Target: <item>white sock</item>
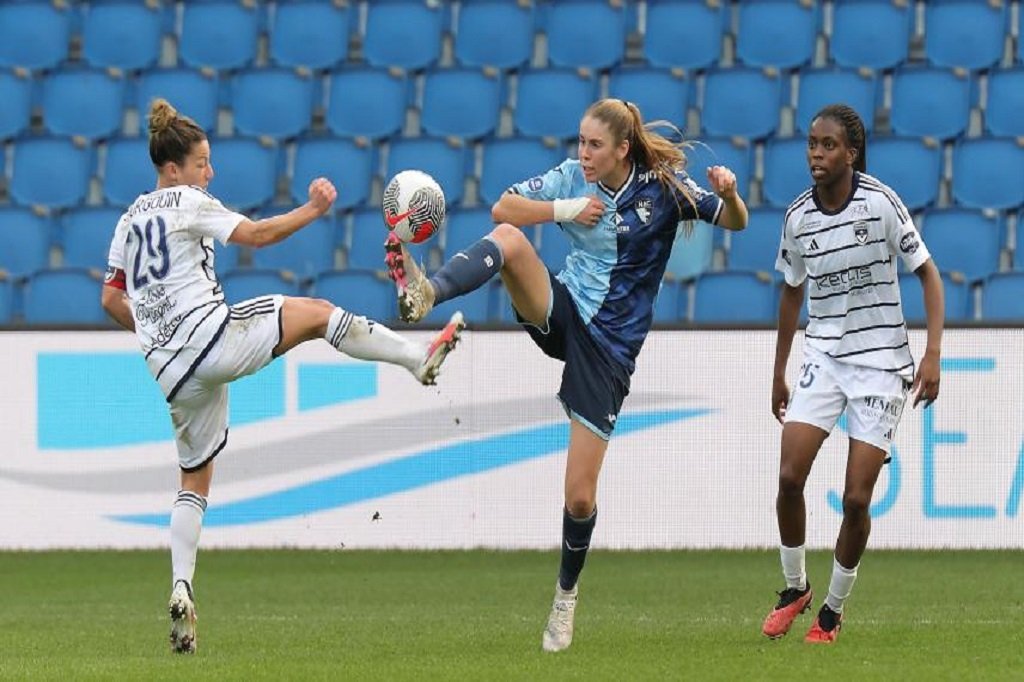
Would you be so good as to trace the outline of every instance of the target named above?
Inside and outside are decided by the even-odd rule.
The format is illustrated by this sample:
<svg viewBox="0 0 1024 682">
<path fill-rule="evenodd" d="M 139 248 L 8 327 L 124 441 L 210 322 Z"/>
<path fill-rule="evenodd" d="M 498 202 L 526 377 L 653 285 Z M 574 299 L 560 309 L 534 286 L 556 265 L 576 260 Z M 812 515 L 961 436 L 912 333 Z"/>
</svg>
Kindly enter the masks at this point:
<svg viewBox="0 0 1024 682">
<path fill-rule="evenodd" d="M 205 497 L 190 491 L 180 490 L 171 511 L 170 527 L 171 533 L 172 587 L 180 580 L 185 580 L 191 588 L 195 569 L 197 552 L 203 517 L 207 504 Z"/>
<path fill-rule="evenodd" d="M 791 547 L 780 545 L 781 562 L 787 588 L 794 588 L 802 591 L 806 589 L 805 546 Z"/>
<path fill-rule="evenodd" d="M 354 358 L 373 361 L 382 361 L 401 366 L 413 371 L 423 362 L 425 355 L 425 347 L 404 338 L 384 325 L 336 307 L 332 313 L 327 328 L 325 339 L 338 350 Z"/>
<path fill-rule="evenodd" d="M 844 603 L 849 596 L 857 576 L 859 565 L 849 568 L 844 567 L 834 558 L 833 570 L 828 593 L 825 602 L 834 613 L 842 613 Z"/>
</svg>

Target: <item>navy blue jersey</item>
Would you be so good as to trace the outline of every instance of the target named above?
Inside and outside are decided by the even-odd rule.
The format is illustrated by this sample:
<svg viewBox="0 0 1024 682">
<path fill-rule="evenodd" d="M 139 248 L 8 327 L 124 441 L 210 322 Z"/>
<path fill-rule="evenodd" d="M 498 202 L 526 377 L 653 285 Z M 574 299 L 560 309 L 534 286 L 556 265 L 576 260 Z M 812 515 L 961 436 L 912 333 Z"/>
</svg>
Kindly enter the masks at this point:
<svg viewBox="0 0 1024 682">
<path fill-rule="evenodd" d="M 723 203 L 716 195 L 701 188 L 682 171 L 677 174 L 689 193 L 689 198 L 666 191 L 651 171 L 635 164 L 622 188 L 613 190 L 600 183 L 587 183 L 577 160 L 568 159 L 545 174 L 514 185 L 510 190 L 527 198 L 546 201 L 595 195 L 604 202 L 606 211 L 596 226 L 590 227 L 573 223 L 560 223 L 563 235 L 569 240 L 571 248 L 564 267 L 556 276 L 567 287 L 588 330 L 599 345 L 630 373 L 653 320 L 653 307 L 680 222 L 695 220 L 716 223 Z"/>
</svg>

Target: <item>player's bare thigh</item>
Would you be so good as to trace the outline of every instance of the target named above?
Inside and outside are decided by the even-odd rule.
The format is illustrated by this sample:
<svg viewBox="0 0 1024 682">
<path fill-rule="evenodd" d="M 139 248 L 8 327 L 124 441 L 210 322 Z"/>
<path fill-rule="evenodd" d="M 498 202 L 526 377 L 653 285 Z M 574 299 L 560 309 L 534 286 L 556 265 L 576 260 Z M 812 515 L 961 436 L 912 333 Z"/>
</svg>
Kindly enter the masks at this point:
<svg viewBox="0 0 1024 682">
<path fill-rule="evenodd" d="M 540 328 L 546 323 L 550 302 L 551 290 L 548 272 L 529 240 L 521 229 L 506 223 L 498 225 L 489 235 L 501 248 L 504 260 L 501 274 L 503 282 L 510 295 L 514 307 L 522 317 Z"/>
</svg>

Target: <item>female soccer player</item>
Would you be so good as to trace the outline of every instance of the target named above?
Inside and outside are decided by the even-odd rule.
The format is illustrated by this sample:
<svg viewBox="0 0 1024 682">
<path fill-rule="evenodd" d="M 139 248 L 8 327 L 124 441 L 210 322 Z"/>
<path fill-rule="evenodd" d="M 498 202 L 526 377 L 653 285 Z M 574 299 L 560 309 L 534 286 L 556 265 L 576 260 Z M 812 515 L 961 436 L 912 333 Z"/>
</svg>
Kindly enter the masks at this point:
<svg viewBox="0 0 1024 682">
<path fill-rule="evenodd" d="M 196 649 L 195 614 L 192 585 L 199 537 L 213 473 L 213 460 L 226 446 L 228 431 L 228 382 L 257 371 L 301 342 L 322 337 L 339 351 L 356 358 L 387 362 L 405 367 L 423 384 L 432 384 L 446 356 L 457 343 L 464 322 L 458 312 L 427 347 L 408 341 L 384 326 L 322 300 L 275 295 L 256 298 L 228 306 L 214 270 L 214 239 L 258 248 L 278 242 L 327 213 L 337 195 L 334 186 L 322 177 L 310 184 L 308 202 L 286 214 L 254 222 L 226 208 L 205 190 L 213 177 L 210 145 L 203 130 L 189 118 L 179 115 L 165 99 L 154 100 L 149 113 L 149 150 L 157 175 L 157 189 L 139 196 L 118 222 L 110 248 L 108 272 L 102 294 L 102 305 L 121 326 L 136 332 L 148 366 L 169 403 L 181 470 L 181 487 L 171 513 L 172 592 L 169 607 L 172 624 L 170 639 L 173 652 L 192 653 Z"/>
<path fill-rule="evenodd" d="M 776 419 L 783 423 L 777 513 L 781 539 L 781 561 L 786 584 L 777 605 L 763 623 L 763 634 L 775 639 L 787 633 L 797 615 L 810 607 L 812 594 L 805 572 L 805 519 L 804 486 L 817 453 L 845 409 L 848 419 L 850 437 L 843 502 L 843 519 L 835 549 L 833 569 L 828 594 L 805 640 L 811 642 L 833 643 L 841 627 L 844 602 L 851 592 L 870 530 L 869 507 L 876 482 L 904 407 L 908 389 L 913 391 L 913 407 L 923 401 L 926 407 L 938 397 L 944 308 L 941 278 L 903 203 L 891 189 L 866 173 L 865 129 L 857 113 L 846 105 L 829 105 L 815 115 L 808 135 L 807 158 L 813 186 L 798 197 L 787 210 L 777 267 L 786 277 L 780 304 L 771 406 Z M 916 375 L 901 307 L 895 256 L 922 281 L 927 321 L 927 346 Z M 807 281 L 809 319 L 800 378 L 792 395 L 785 381 L 785 372 Z"/>
<path fill-rule="evenodd" d="M 617 99 L 603 99 L 591 105 L 580 120 L 577 160 L 570 159 L 544 174 L 514 185 L 491 209 L 497 226 L 485 237 L 452 258 L 428 281 L 396 238 L 386 244 L 388 268 L 397 285 L 401 314 L 408 321 L 420 320 L 434 305 L 478 288 L 499 272 L 511 298 L 518 319 L 545 354 L 565 362 L 559 397 L 571 421 L 566 471 L 560 570 L 552 610 L 541 642 L 545 651 L 562 651 L 571 644 L 579 578 L 595 524 L 598 475 L 620 407 L 628 392 L 635 359 L 651 326 L 653 306 L 680 222 L 698 219 L 737 231 L 746 227 L 747 209 L 737 193 L 734 173 L 717 165 L 706 172 L 715 194 L 704 191 L 683 170 L 685 158 L 682 148 L 653 130 L 659 123 L 645 125 L 636 105 Z M 564 268 L 556 275 L 549 272 L 520 228 L 552 220 L 558 223 L 572 246 Z"/>
</svg>

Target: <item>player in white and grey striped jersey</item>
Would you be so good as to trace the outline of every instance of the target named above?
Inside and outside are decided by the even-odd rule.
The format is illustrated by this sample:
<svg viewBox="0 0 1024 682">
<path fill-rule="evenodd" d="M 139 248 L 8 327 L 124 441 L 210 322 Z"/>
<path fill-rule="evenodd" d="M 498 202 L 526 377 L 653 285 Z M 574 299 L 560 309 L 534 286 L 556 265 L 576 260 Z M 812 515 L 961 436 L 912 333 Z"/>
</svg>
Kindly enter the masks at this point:
<svg viewBox="0 0 1024 682">
<path fill-rule="evenodd" d="M 422 384 L 432 384 L 447 354 L 453 349 L 465 324 L 458 311 L 429 344 L 419 344 L 400 336 L 383 325 L 319 299 L 275 295 L 258 297 L 228 307 L 214 269 L 213 239 L 257 248 L 277 243 L 329 212 L 337 193 L 331 181 L 319 177 L 310 184 L 308 202 L 288 213 L 256 221 L 229 210 L 205 190 L 213 175 L 210 146 L 204 131 L 187 117 L 180 116 L 168 102 L 158 98 L 149 112 L 149 153 L 157 173 L 157 188 L 139 197 L 119 221 L 110 248 L 108 272 L 102 295 L 103 308 L 124 328 L 135 331 L 150 370 L 169 403 L 179 460 L 181 488 L 171 511 L 172 596 L 169 603 L 172 650 L 182 654 L 196 651 L 195 614 L 192 585 L 199 538 L 214 468 L 213 460 L 225 447 L 228 437 L 228 383 L 257 371 L 299 344 L 321 338 L 344 354 L 360 359 L 392 363 L 407 368 Z"/>
<path fill-rule="evenodd" d="M 943 292 L 939 272 L 897 193 L 867 173 L 864 123 L 850 106 L 830 105 L 814 116 L 808 137 L 807 160 L 814 185 L 795 199 L 786 212 L 776 268 L 786 276 L 781 300 L 771 408 L 783 427 L 777 510 L 785 588 L 762 628 L 765 635 L 774 638 L 785 635 L 797 615 L 810 607 L 812 595 L 805 571 L 804 552 L 806 518 L 803 488 L 817 453 L 844 410 L 848 419 L 850 443 L 843 500 L 843 521 L 837 541 L 829 593 L 805 639 L 810 642 L 833 643 L 840 629 L 844 604 L 851 591 L 870 530 L 869 507 L 876 480 L 885 461 L 910 388 L 914 393 L 914 407 L 923 400 L 927 406 L 938 396 L 940 347 L 943 324 Z M 927 320 L 927 348 L 916 374 L 900 300 L 896 258 L 922 279 Z M 792 397 L 784 376 L 806 289 L 809 321 L 804 338 L 804 363 Z"/>
</svg>

